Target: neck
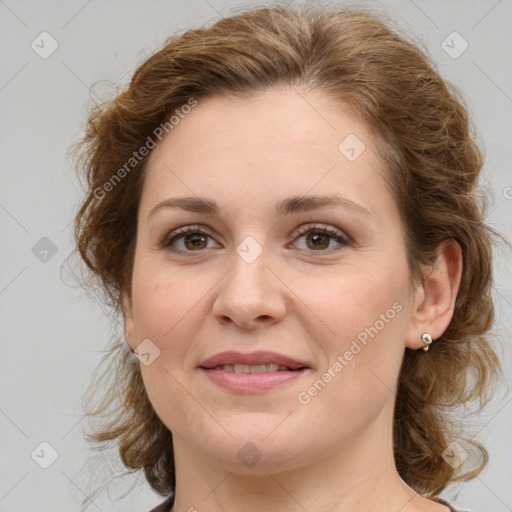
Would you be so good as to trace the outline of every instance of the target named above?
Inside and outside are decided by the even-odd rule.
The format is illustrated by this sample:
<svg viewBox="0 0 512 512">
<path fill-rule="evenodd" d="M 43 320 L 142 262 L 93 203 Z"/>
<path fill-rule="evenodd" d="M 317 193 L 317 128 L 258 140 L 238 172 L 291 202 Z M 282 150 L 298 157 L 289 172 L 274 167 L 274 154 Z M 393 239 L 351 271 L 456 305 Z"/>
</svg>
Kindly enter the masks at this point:
<svg viewBox="0 0 512 512">
<path fill-rule="evenodd" d="M 176 435 L 174 442 L 177 481 L 174 511 L 223 512 L 258 512 L 269 509 L 277 512 L 322 510 L 328 512 L 353 512 L 363 510 L 367 512 L 381 512 L 389 510 L 408 512 L 447 510 L 423 498 L 401 480 L 395 466 L 392 447 L 392 430 L 377 420 L 367 431 L 338 449 L 322 455 L 282 470 L 277 466 L 263 465 L 263 459 L 248 471 L 243 471 L 235 465 L 222 465 L 198 452 L 183 439 Z"/>
</svg>

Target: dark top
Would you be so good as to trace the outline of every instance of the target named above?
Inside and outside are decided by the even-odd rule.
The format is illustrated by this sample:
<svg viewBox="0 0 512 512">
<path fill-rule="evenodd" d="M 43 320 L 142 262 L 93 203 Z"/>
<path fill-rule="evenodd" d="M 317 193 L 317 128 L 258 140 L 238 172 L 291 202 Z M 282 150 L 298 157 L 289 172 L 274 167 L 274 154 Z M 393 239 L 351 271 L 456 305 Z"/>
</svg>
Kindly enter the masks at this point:
<svg viewBox="0 0 512 512">
<path fill-rule="evenodd" d="M 150 510 L 152 511 L 149 512 L 169 512 L 171 509 L 174 503 L 174 495 L 173 495 L 168 498 L 162 503 L 156 507 Z"/>
<path fill-rule="evenodd" d="M 162 503 L 156 507 L 149 512 L 170 512 L 171 509 L 174 503 L 174 496 L 171 496 Z M 450 512 L 471 512 L 469 511 L 460 509 L 456 509 L 453 505 L 443 498 L 435 496 L 437 497 L 428 498 L 434 501 L 445 505 L 449 508 Z"/>
</svg>

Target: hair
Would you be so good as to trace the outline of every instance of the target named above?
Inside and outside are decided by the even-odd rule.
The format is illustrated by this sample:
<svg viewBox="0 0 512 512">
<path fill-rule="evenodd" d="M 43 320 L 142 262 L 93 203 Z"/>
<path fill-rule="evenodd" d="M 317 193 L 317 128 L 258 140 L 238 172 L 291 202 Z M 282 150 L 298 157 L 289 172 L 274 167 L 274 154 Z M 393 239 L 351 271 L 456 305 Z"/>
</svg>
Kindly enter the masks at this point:
<svg viewBox="0 0 512 512">
<path fill-rule="evenodd" d="M 137 68 L 129 84 L 114 98 L 91 109 L 85 134 L 76 146 L 79 172 L 87 178 L 87 192 L 75 218 L 75 235 L 78 253 L 86 266 L 87 282 L 116 313 L 122 312 L 122 298 L 129 295 L 136 240 L 137 215 L 147 157 L 131 163 L 133 169 L 120 175 L 120 168 L 148 141 L 151 134 L 187 103 L 218 95 L 248 96 L 277 87 L 289 87 L 307 92 L 317 90 L 355 112 L 371 129 L 401 216 L 411 274 L 421 279 L 421 267 L 435 265 L 437 251 L 443 242 L 454 239 L 461 247 L 464 265 L 453 317 L 445 332 L 427 352 L 405 349 L 397 390 L 394 423 L 394 455 L 398 473 L 409 486 L 427 496 L 434 496 L 452 482 L 477 477 L 489 459 L 484 445 L 463 433 L 457 408 L 476 402 L 478 412 L 490 401 L 494 381 L 501 369 L 490 335 L 494 317 L 492 294 L 492 249 L 497 233 L 484 223 L 485 201 L 477 182 L 484 161 L 461 92 L 438 73 L 432 60 L 420 44 L 399 33 L 383 15 L 367 9 L 323 7 L 294 8 L 275 6 L 245 11 L 172 37 Z M 95 376 L 87 403 L 92 406 L 87 414 L 100 422 L 88 440 L 101 446 L 117 446 L 123 464 L 131 471 L 143 469 L 149 485 L 162 496 L 172 494 L 176 488 L 172 435 L 154 411 L 146 393 L 138 364 L 132 364 L 125 342 L 118 339 L 111 346 L 105 358 L 107 367 L 102 376 Z M 453 467 L 443 459 L 443 452 L 454 440 L 477 456 L 469 470 Z M 116 172 L 122 179 L 111 181 Z"/>
</svg>

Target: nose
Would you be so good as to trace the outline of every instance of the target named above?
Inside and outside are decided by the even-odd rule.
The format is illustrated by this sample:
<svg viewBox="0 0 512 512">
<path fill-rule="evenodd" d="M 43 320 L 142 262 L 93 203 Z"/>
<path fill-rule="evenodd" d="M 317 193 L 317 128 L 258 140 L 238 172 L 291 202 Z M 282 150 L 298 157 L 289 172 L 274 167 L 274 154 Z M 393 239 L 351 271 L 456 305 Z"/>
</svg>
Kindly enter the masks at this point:
<svg viewBox="0 0 512 512">
<path fill-rule="evenodd" d="M 286 287 L 275 272 L 268 265 L 269 261 L 264 252 L 254 261 L 248 262 L 235 253 L 233 259 L 233 267 L 221 281 L 219 291 L 213 303 L 212 310 L 215 319 L 222 324 L 234 324 L 246 329 L 252 329 L 262 326 L 268 326 L 280 322 L 286 314 L 287 306 Z"/>
</svg>

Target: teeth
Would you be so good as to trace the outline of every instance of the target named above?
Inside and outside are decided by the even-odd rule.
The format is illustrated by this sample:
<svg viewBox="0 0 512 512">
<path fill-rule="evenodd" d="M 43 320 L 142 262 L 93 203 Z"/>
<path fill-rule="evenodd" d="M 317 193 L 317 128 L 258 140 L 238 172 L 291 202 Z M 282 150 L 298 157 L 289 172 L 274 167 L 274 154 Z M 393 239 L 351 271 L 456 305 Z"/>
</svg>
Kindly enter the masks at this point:
<svg viewBox="0 0 512 512">
<path fill-rule="evenodd" d="M 225 371 L 237 373 L 263 373 L 279 371 L 285 371 L 290 369 L 287 366 L 275 364 L 276 363 L 270 363 L 266 364 L 253 365 L 241 364 L 236 364 L 232 365 L 228 364 L 220 366 L 215 369 L 221 369 Z"/>
<path fill-rule="evenodd" d="M 220 365 L 212 369 L 215 370 L 222 370 L 230 372 L 239 373 L 266 373 L 280 371 L 291 371 L 291 369 L 285 365 L 279 365 L 275 363 L 268 363 L 266 364 L 251 365 L 243 364 L 232 364 Z"/>
<path fill-rule="evenodd" d="M 260 364 L 262 365 L 253 365 L 249 366 L 249 372 L 252 373 L 263 373 L 267 372 L 266 365 L 264 364 Z"/>
</svg>

